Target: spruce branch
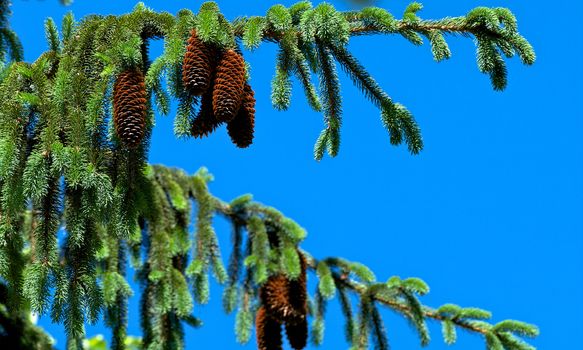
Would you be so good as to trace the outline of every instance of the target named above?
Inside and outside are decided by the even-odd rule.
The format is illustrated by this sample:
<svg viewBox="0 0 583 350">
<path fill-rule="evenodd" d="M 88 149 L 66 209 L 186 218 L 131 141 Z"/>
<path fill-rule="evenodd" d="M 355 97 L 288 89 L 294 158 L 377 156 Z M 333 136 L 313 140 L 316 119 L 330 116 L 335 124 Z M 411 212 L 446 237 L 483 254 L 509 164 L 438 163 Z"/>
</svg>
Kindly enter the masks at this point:
<svg viewBox="0 0 583 350">
<path fill-rule="evenodd" d="M 502 8 L 478 8 L 469 12 L 467 16 L 451 17 L 435 20 L 427 20 L 416 17 L 416 21 L 409 18 L 397 20 L 385 9 L 370 7 L 358 12 L 346 12 L 341 15 L 351 24 L 348 32 L 350 36 L 361 36 L 375 34 L 401 34 L 410 32 L 422 34 L 433 33 L 439 33 L 452 35 L 469 36 L 481 35 L 493 39 L 504 40 L 515 42 L 516 46 L 523 46 L 518 43 L 525 39 L 517 32 L 516 20 L 508 9 Z M 280 31 L 265 29 L 262 37 L 264 41 L 273 42 L 280 42 L 284 37 Z M 237 28 L 234 34 L 238 37 L 243 37 L 245 33 L 242 26 Z M 525 64 L 534 64 L 534 56 L 527 54 L 531 58 L 525 60 Z M 245 23 L 250 20 L 244 18 L 238 18 L 239 23 Z M 506 18 L 502 21 L 506 28 L 500 27 L 500 18 Z M 298 36 L 302 36 L 302 30 L 296 29 Z M 528 45 L 524 45 L 525 51 L 531 50 L 526 49 Z"/>
<path fill-rule="evenodd" d="M 349 300 L 345 294 L 347 290 L 357 294 L 361 300 L 361 309 L 363 300 L 370 300 L 366 304 L 371 302 L 378 303 L 403 315 L 415 325 L 419 332 L 422 345 L 426 345 L 430 342 L 428 332 L 424 325 L 425 319 L 436 321 L 445 325 L 444 341 L 451 344 L 455 342 L 454 327 L 485 337 L 487 343 L 496 340 L 507 344 L 520 341 L 516 336 L 537 337 L 538 329 L 532 325 L 516 321 L 508 320 L 496 324 L 492 324 L 482 321 L 491 318 L 491 314 L 481 309 L 471 308 L 464 308 L 451 304 L 446 304 L 438 308 L 434 308 L 420 304 L 414 294 L 421 296 L 429 292 L 429 288 L 422 280 L 415 278 L 404 279 L 392 278 L 385 284 L 376 284 L 374 275 L 362 265 L 352 263 L 340 258 L 329 258 L 318 260 L 311 258 L 308 262 L 308 266 L 319 278 L 320 284 L 327 284 L 328 271 L 323 265 L 338 267 L 341 269 L 332 273 L 333 283 L 340 294 L 340 300 L 344 314 L 347 318 L 346 333 L 349 343 L 354 341 L 354 329 L 355 323 L 352 317 L 352 308 Z M 259 213 L 270 212 L 261 208 L 260 204 L 249 202 L 244 207 L 239 206 L 235 209 L 229 204 L 217 198 L 213 198 L 214 206 L 218 213 L 232 220 L 243 223 Z M 371 321 L 374 327 L 370 332 L 377 332 L 375 338 L 379 345 L 385 346 L 385 340 L 379 320 Z M 333 295 L 329 287 L 319 287 L 316 296 L 319 305 Z M 316 313 L 316 336 L 315 343 L 321 343 L 323 320 L 321 313 Z M 360 335 L 356 339 L 366 343 L 363 337 L 368 337 L 370 330 L 362 330 L 363 325 L 359 319 Z M 370 307 L 366 307 L 367 318 L 374 313 Z M 355 279 L 352 275 L 359 276 L 359 280 Z M 511 345 L 506 349 L 516 349 Z M 404 298 L 396 297 L 403 294 Z M 510 329 L 512 334 L 507 334 Z"/>
<path fill-rule="evenodd" d="M 423 147 L 419 128 L 409 112 L 401 105 L 394 104 L 391 100 L 376 84 L 366 71 L 344 46 L 351 36 L 378 34 L 399 34 L 416 45 L 423 44 L 422 35 L 429 40 L 434 59 L 439 61 L 450 58 L 452 54 L 445 39 L 445 35 L 473 36 L 477 43 L 477 59 L 480 70 L 489 75 L 494 89 L 503 90 L 507 84 L 507 72 L 506 65 L 501 53 L 510 59 L 517 51 L 523 63 L 529 65 L 534 63 L 535 55 L 531 46 L 518 32 L 516 20 L 508 9 L 479 7 L 471 11 L 465 16 L 432 20 L 421 19 L 417 14 L 423 7 L 417 3 L 412 3 L 406 10 L 401 20 L 397 20 L 388 12 L 382 8 L 369 7 L 357 12 L 337 12 L 329 5 L 321 5 L 313 9 L 308 6 L 300 6 L 303 14 L 291 24 L 300 23 L 295 27 L 290 28 L 290 19 L 286 19 L 285 33 L 281 27 L 264 28 L 260 36 L 264 41 L 282 44 L 289 40 L 290 32 L 295 30 L 298 41 L 316 44 L 320 59 L 319 71 L 321 76 L 331 78 L 330 62 L 322 61 L 325 51 L 329 49 L 333 51 L 335 57 L 350 75 L 354 82 L 374 104 L 381 108 L 383 121 L 390 134 L 391 143 L 398 146 L 405 138 L 411 153 L 418 154 Z M 316 144 L 314 153 L 317 160 L 323 158 L 322 145 L 326 144 L 330 155 L 336 155 L 339 142 L 339 128 L 327 126 L 327 131 L 322 132 Z M 304 72 L 299 71 L 309 102 L 315 106 L 311 88 Z M 330 100 L 332 88 L 323 90 L 325 99 Z M 325 108 L 326 119 L 330 119 L 330 111 Z M 259 36 L 256 35 L 254 47 L 258 45 Z M 280 7 L 275 7 L 282 13 L 287 13 Z M 234 32 L 239 37 L 246 33 Z M 252 22 L 257 22 L 259 17 L 254 17 Z M 245 23 L 246 19 L 239 19 L 240 23 Z M 273 12 L 267 15 L 273 17 Z"/>
<path fill-rule="evenodd" d="M 181 102 L 175 121 L 175 133 L 179 138 L 191 135 L 189 127 L 196 114 L 198 101 L 184 89 L 180 80 L 185 39 L 193 28 L 202 42 L 219 49 L 233 49 L 240 39 L 248 49 L 255 49 L 263 42 L 277 43 L 279 47 L 275 76 L 272 85 L 272 99 L 275 109 L 286 110 L 291 102 L 291 78 L 294 74 L 303 86 L 307 101 L 314 110 L 323 110 L 327 130 L 321 134 L 315 147 L 315 159 L 322 158 L 324 147 L 332 157 L 338 153 L 340 142 L 340 92 L 335 70 L 336 60 L 344 68 L 354 82 L 381 111 L 382 120 L 389 133 L 391 144 L 398 145 L 405 140 L 412 155 L 419 153 L 423 147 L 420 129 L 410 113 L 400 104 L 393 102 L 346 47 L 351 37 L 376 34 L 399 35 L 416 44 L 421 44 L 423 36 L 429 40 L 434 58 L 438 61 L 449 58 L 452 54 L 445 39 L 447 35 L 471 36 L 476 40 L 478 68 L 484 73 L 489 75 L 494 89 L 503 90 L 508 83 L 505 59 L 517 54 L 525 65 L 533 64 L 536 57 L 531 46 L 519 32 L 516 20 L 508 9 L 479 7 L 464 16 L 432 20 L 422 19 L 419 15 L 422 5 L 413 2 L 399 20 L 382 8 L 368 7 L 360 11 L 341 12 L 325 2 L 313 8 L 309 3 L 301 2 L 289 8 L 279 5 L 271 7 L 265 16 L 240 17 L 230 22 L 224 17 L 216 3 L 209 2 L 202 4 L 197 14 L 185 9 L 175 17 L 165 13 L 156 13 L 141 4 L 137 5 L 132 13 L 120 16 L 92 17 L 79 23 L 75 29 L 78 34 L 72 38 L 73 19 L 70 15 L 64 18 L 62 36 L 58 33 L 53 21 L 48 19 L 46 26 L 50 50 L 44 57 L 57 69 L 59 52 L 72 53 L 77 65 L 100 86 L 121 71 L 139 66 L 144 70 L 149 96 L 154 94 L 157 107 L 163 114 L 168 112 L 169 98 L 162 83 L 165 74 L 172 94 Z M 165 51 L 151 66 L 147 56 L 148 40 L 160 38 L 165 40 Z M 322 95 L 318 96 L 311 81 L 309 68 L 319 76 Z M 112 37 L 119 38 L 110 43 Z"/>
</svg>

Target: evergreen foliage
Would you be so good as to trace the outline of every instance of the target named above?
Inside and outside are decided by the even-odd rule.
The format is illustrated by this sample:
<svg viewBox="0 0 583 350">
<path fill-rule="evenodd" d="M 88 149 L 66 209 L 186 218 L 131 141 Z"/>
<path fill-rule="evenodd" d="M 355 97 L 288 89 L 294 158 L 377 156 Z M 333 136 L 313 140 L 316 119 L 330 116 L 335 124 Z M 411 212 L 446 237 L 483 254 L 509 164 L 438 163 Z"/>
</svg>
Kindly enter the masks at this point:
<svg viewBox="0 0 583 350">
<path fill-rule="evenodd" d="M 340 258 L 316 259 L 298 248 L 307 235 L 304 229 L 275 209 L 243 196 L 228 203 L 217 198 L 208 191 L 213 177 L 204 167 L 192 176 L 173 168 L 146 164 L 155 108 L 167 115 L 171 95 L 180 102 L 174 128 L 178 137 L 207 135 L 222 122 L 228 122 L 229 134 L 240 148 L 250 145 L 255 120 L 254 101 L 240 47 L 253 50 L 266 41 L 279 45 L 272 93 L 273 105 L 285 111 L 291 102 L 292 78 L 299 80 L 311 108 L 324 113 L 324 128 L 315 145 L 315 159 L 321 159 L 326 151 L 333 157 L 339 153 L 342 110 L 337 65 L 341 67 L 361 91 L 380 110 L 381 120 L 395 146 L 405 142 L 413 155 L 423 148 L 420 130 L 409 110 L 392 100 L 351 53 L 347 45 L 354 35 L 397 34 L 419 46 L 426 37 L 437 62 L 452 56 L 444 37 L 453 33 L 476 38 L 478 69 L 490 76 L 494 89 L 502 90 L 508 81 L 504 58 L 518 55 L 525 65 L 535 63 L 533 47 L 517 32 L 516 18 L 506 9 L 478 8 L 461 17 L 425 21 L 418 16 L 421 4 L 411 3 L 399 21 L 384 9 L 371 7 L 355 12 L 339 12 L 326 2 L 314 7 L 304 0 L 288 8 L 275 4 L 264 17 L 242 17 L 229 22 L 221 13 L 216 3 L 204 2 L 197 13 L 184 9 L 176 15 L 157 13 L 139 3 L 130 14 L 118 16 L 88 16 L 77 23 L 69 13 L 59 28 L 51 18 L 46 21 L 47 51 L 33 63 L 13 62 L 2 70 L 0 86 L 0 275 L 3 281 L 0 310 L 1 330 L 31 312 L 48 315 L 65 326 L 69 350 L 80 349 L 86 344 L 84 326 L 103 317 L 112 330 L 111 349 L 127 348 L 127 299 L 134 294 L 126 278 L 127 268 L 135 268 L 141 289 L 142 349 L 181 349 L 185 347 L 184 327 L 199 327 L 202 323 L 192 315 L 193 307 L 209 302 L 211 277 L 224 286 L 223 303 L 226 312 L 236 312 L 235 337 L 242 343 L 249 342 L 255 318 L 259 348 L 277 349 L 282 340 L 272 331 L 283 325 L 294 348 L 301 349 L 307 340 L 306 317 L 311 319 L 310 339 L 315 345 L 324 342 L 326 304 L 337 297 L 346 320 L 345 336 L 352 349 L 389 349 L 389 339 L 378 307 L 386 307 L 403 316 L 417 333 L 422 347 L 430 342 L 427 320 L 441 322 L 445 343 L 454 344 L 460 329 L 484 336 L 488 349 L 524 350 L 533 348 L 522 339 L 538 336 L 537 327 L 513 319 L 491 324 L 489 311 L 447 304 L 435 309 L 422 304 L 420 298 L 430 290 L 421 279 L 393 277 L 382 283 L 366 266 Z M 227 77 L 223 87 L 207 87 L 207 94 L 192 94 L 191 76 L 182 71 L 188 49 L 195 58 L 193 32 L 199 41 L 222 52 L 216 75 Z M 7 23 L 8 3 L 0 1 L 0 62 L 21 61 L 23 51 Z M 218 214 L 233 223 L 232 252 L 226 268 L 212 220 Z M 308 314 L 307 297 L 296 300 L 289 296 L 305 294 L 307 272 L 318 281 Z M 164 54 L 150 62 L 148 42 L 157 39 L 164 39 Z M 18 329 L 35 338 L 37 348 L 46 348 L 46 338 L 27 324 Z M 116 89 L 116 82 L 129 73 L 144 75 L 134 84 L 132 79 L 120 80 L 129 86 Z M 217 95 L 228 95 L 232 103 L 217 99 Z M 319 90 L 311 80 L 318 77 Z"/>
<path fill-rule="evenodd" d="M 0 342 L 3 348 L 14 350 L 51 350 L 53 341 L 50 337 L 46 335 L 42 329 L 34 325 L 32 317 L 28 312 L 11 308 L 7 300 L 8 294 L 7 286 L 0 282 Z"/>
<path fill-rule="evenodd" d="M 10 27 L 9 22 L 9 18 L 11 14 L 10 7 L 10 0 L 0 0 L 0 76 L 1 78 L 7 62 L 12 61 L 21 61 L 23 58 L 23 48 L 15 32 Z"/>
</svg>

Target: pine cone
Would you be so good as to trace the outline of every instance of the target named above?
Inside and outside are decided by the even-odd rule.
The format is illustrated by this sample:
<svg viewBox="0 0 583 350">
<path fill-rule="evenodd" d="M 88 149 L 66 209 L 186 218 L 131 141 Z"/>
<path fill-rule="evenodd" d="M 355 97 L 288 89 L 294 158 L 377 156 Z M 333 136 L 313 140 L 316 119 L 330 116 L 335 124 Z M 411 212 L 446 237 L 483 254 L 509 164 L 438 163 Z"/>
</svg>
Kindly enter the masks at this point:
<svg viewBox="0 0 583 350">
<path fill-rule="evenodd" d="M 296 323 L 289 322 L 285 324 L 285 328 L 287 337 L 290 344 L 292 348 L 296 350 L 300 350 L 305 348 L 307 344 L 308 334 L 308 325 L 307 318 L 303 318 L 302 320 Z"/>
<path fill-rule="evenodd" d="M 188 40 L 186 52 L 183 61 L 183 72 L 182 74 L 183 84 L 187 91 L 194 95 L 201 95 L 208 90 L 211 84 L 213 74 L 216 62 L 215 61 L 215 52 L 210 46 L 204 43 L 198 38 L 195 30 L 191 30 L 191 36 Z"/>
<path fill-rule="evenodd" d="M 260 289 L 259 294 L 263 305 L 270 316 L 283 323 L 288 319 L 293 312 L 293 309 L 290 303 L 289 288 L 289 279 L 282 274 L 278 274 L 269 277 L 268 279 Z"/>
<path fill-rule="evenodd" d="M 143 73 L 136 69 L 131 70 L 127 70 L 119 74 L 114 85 L 113 99 L 114 111 L 114 125 L 118 136 L 123 143 L 128 147 L 132 148 L 139 145 L 145 134 L 145 129 L 147 102 L 147 98 Z"/>
<path fill-rule="evenodd" d="M 307 279 L 306 271 L 307 267 L 307 263 L 303 254 L 299 253 L 301 272 L 297 279 L 293 280 L 288 279 L 285 275 L 281 274 L 270 276 L 263 286 L 260 289 L 259 294 L 262 302 L 270 316 L 275 318 L 281 322 L 298 323 L 306 318 L 308 310 Z"/>
<path fill-rule="evenodd" d="M 299 350 L 305 348 L 307 343 L 308 331 L 307 317 L 308 309 L 307 278 L 307 262 L 305 256 L 298 251 L 301 271 L 297 279 L 293 280 L 289 280 L 288 285 L 289 304 L 294 311 L 291 314 L 286 320 L 286 324 L 285 327 L 288 340 L 293 349 Z"/>
<path fill-rule="evenodd" d="M 275 319 L 269 316 L 264 307 L 263 306 L 258 309 L 256 316 L 256 333 L 258 350 L 281 350 L 282 348 L 281 324 Z"/>
<path fill-rule="evenodd" d="M 238 113 L 234 119 L 227 124 L 227 131 L 233 143 L 238 147 L 245 148 L 252 144 L 254 135 L 255 113 L 255 101 L 254 92 L 249 84 L 245 84 L 244 91 L 243 101 Z"/>
<path fill-rule="evenodd" d="M 201 105 L 197 116 L 192 123 L 191 128 L 191 135 L 196 138 L 201 138 L 206 136 L 214 131 L 221 123 L 215 118 L 212 106 L 212 91 L 208 90 L 202 97 Z"/>
<path fill-rule="evenodd" d="M 303 254 L 298 251 L 298 256 L 299 254 L 301 272 L 297 279 L 289 281 L 288 289 L 289 301 L 290 306 L 292 307 L 294 311 L 291 315 L 293 315 L 288 320 L 293 323 L 299 322 L 305 319 L 308 311 L 307 275 L 307 262 Z"/>
<path fill-rule="evenodd" d="M 216 72 L 213 96 L 213 109 L 216 117 L 219 121 L 228 122 L 232 120 L 237 114 L 243 97 L 245 81 L 245 63 L 243 57 L 234 50 L 230 49 L 223 53 L 216 68 Z"/>
</svg>

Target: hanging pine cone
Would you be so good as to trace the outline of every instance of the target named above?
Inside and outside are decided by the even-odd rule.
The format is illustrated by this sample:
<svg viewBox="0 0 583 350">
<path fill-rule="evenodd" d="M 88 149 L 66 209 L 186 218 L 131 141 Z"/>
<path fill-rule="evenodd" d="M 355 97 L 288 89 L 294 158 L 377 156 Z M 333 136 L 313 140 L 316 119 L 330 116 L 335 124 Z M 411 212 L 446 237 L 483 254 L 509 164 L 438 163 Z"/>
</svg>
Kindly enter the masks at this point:
<svg viewBox="0 0 583 350">
<path fill-rule="evenodd" d="M 263 305 L 270 316 L 283 323 L 288 319 L 293 312 L 293 308 L 290 303 L 289 288 L 289 282 L 288 278 L 281 274 L 269 276 L 269 278 L 260 289 L 259 294 Z"/>
<path fill-rule="evenodd" d="M 215 61 L 215 52 L 210 46 L 202 42 L 198 37 L 195 30 L 193 29 L 187 43 L 187 47 L 183 62 L 183 70 L 182 74 L 183 84 L 187 91 L 196 96 L 201 95 L 209 89 L 216 62 Z"/>
<path fill-rule="evenodd" d="M 294 311 L 291 314 L 286 320 L 286 332 L 288 340 L 293 349 L 299 350 L 305 348 L 307 343 L 308 331 L 307 317 L 308 309 L 307 278 L 307 262 L 305 257 L 302 253 L 298 251 L 298 255 L 300 259 L 300 264 L 301 272 L 297 279 L 293 280 L 289 280 L 288 285 L 289 304 Z"/>
<path fill-rule="evenodd" d="M 244 94 L 241 106 L 235 118 L 227 124 L 227 131 L 233 143 L 238 147 L 245 148 L 252 144 L 254 135 L 255 113 L 255 101 L 254 92 L 250 85 L 246 83 L 244 87 Z"/>
<path fill-rule="evenodd" d="M 307 344 L 308 334 L 308 323 L 307 318 L 304 318 L 300 321 L 295 323 L 287 322 L 285 325 L 286 334 L 289 342 L 292 348 L 296 350 L 300 350 L 305 348 Z"/>
<path fill-rule="evenodd" d="M 119 74 L 114 85 L 113 97 L 114 113 L 114 125 L 117 134 L 122 143 L 131 148 L 138 146 L 145 135 L 145 126 L 146 118 L 147 100 L 144 77 L 143 73 L 135 68 L 131 70 L 127 70 Z"/>
<path fill-rule="evenodd" d="M 245 63 L 243 57 L 234 50 L 230 49 L 223 53 L 217 65 L 213 95 L 213 109 L 216 117 L 219 121 L 228 122 L 232 120 L 237 114 L 240 107 L 243 96 L 245 81 Z"/>
<path fill-rule="evenodd" d="M 208 90 L 202 97 L 201 105 L 198 113 L 191 126 L 191 135 L 196 138 L 201 138 L 206 136 L 214 131 L 221 123 L 215 118 L 212 106 L 212 91 Z"/>
<path fill-rule="evenodd" d="M 290 280 L 288 286 L 289 304 L 293 309 L 292 318 L 289 320 L 293 322 L 300 321 L 306 317 L 308 310 L 307 276 L 307 262 L 305 257 L 302 253 L 298 251 L 298 255 L 300 259 L 300 274 L 297 279 Z M 293 317 L 297 318 L 294 321 Z"/>
<path fill-rule="evenodd" d="M 307 280 L 306 271 L 307 267 L 307 263 L 304 256 L 298 251 L 300 259 L 300 264 L 301 272 L 297 279 L 291 280 L 283 274 L 271 275 L 261 288 L 259 292 L 260 298 L 268 313 L 281 322 L 287 322 L 296 323 L 306 318 L 308 309 Z"/>
<path fill-rule="evenodd" d="M 263 306 L 258 309 L 256 316 L 256 333 L 258 350 L 281 350 L 282 348 L 281 324 L 275 319 L 269 316 L 269 315 Z"/>
</svg>

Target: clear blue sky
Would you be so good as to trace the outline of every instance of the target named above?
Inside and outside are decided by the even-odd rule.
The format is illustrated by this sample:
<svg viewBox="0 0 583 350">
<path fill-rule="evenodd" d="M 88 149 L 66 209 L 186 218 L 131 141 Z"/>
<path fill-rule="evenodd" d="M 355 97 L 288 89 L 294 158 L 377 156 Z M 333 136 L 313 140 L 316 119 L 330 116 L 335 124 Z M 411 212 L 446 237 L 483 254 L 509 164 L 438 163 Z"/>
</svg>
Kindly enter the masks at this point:
<svg viewBox="0 0 583 350">
<path fill-rule="evenodd" d="M 258 98 L 255 143 L 247 151 L 234 148 L 223 128 L 205 140 L 178 141 L 172 136 L 172 117 L 157 117 L 149 161 L 183 168 L 192 173 L 204 164 L 217 178 L 210 190 L 225 200 L 250 191 L 258 200 L 275 206 L 302 224 L 310 233 L 303 247 L 318 257 L 337 255 L 368 264 L 382 281 L 393 275 L 422 277 L 433 288 L 424 301 L 431 306 L 453 301 L 464 306 L 479 306 L 492 311 L 496 320 L 514 318 L 540 325 L 541 335 L 534 343 L 539 349 L 582 349 L 583 281 L 582 273 L 583 229 L 583 102 L 583 27 L 578 19 L 583 13 L 581 1 L 499 1 L 483 0 L 449 1 L 426 0 L 421 15 L 426 18 L 461 15 L 476 6 L 509 6 L 519 18 L 520 30 L 535 47 L 539 59 L 533 67 L 523 67 L 516 58 L 509 62 L 509 88 L 502 93 L 492 91 L 489 79 L 477 71 L 472 40 L 451 37 L 452 60 L 434 64 L 428 46 L 415 47 L 398 37 L 354 38 L 349 46 L 392 97 L 410 108 L 422 127 L 426 148 L 418 157 L 410 156 L 404 147 L 391 147 L 376 110 L 343 76 L 344 122 L 341 152 L 337 159 L 312 160 L 312 147 L 322 125 L 321 116 L 310 111 L 296 83 L 291 110 L 277 113 L 270 105 L 270 80 L 273 74 L 275 46 L 268 43 L 246 57 L 252 65 L 252 83 Z M 23 39 L 27 60 L 35 59 L 46 47 L 43 36 L 43 19 L 49 15 L 59 20 L 66 11 L 73 10 L 78 18 L 90 13 L 113 14 L 128 12 L 135 4 L 134 0 L 98 1 L 77 0 L 68 10 L 53 0 L 13 0 L 13 27 Z M 220 289 L 214 288 L 210 305 L 196 308 L 195 313 L 205 321 L 203 329 L 187 331 L 188 349 L 236 349 L 232 316 L 225 316 L 220 309 Z M 418 340 L 405 321 L 384 310 L 393 349 L 418 349 Z M 324 349 L 346 349 L 337 301 L 330 302 Z M 264 14 L 271 1 L 218 1 L 227 16 Z M 147 0 L 147 6 L 174 13 L 183 6 L 199 7 L 200 2 Z M 484 349 L 482 338 L 462 333 L 454 349 Z M 64 348 L 63 327 L 51 325 L 47 316 L 40 320 Z M 129 334 L 140 334 L 135 297 L 131 305 Z M 377 2 L 399 16 L 408 2 L 399 0 Z M 431 324 L 433 342 L 428 349 L 444 349 L 437 324 Z M 230 233 L 226 225 L 218 225 L 222 246 L 228 246 Z M 89 335 L 107 331 L 100 325 L 88 327 Z M 333 1 L 339 8 L 347 8 L 345 1 Z M 246 349 L 255 348 L 253 341 Z"/>
</svg>

